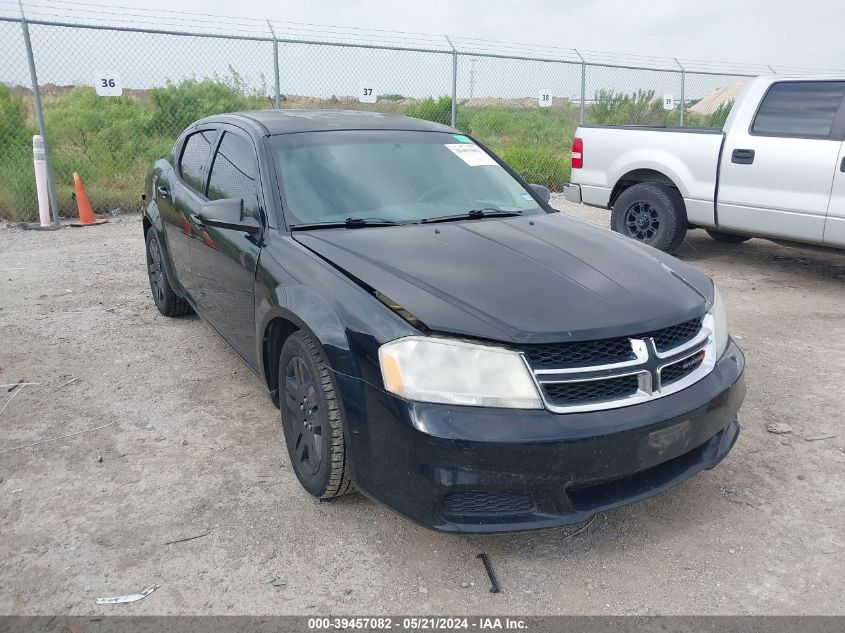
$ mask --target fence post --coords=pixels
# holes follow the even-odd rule
[[[451,126],[455,128],[456,122],[456,108],[457,86],[457,74],[458,52],[447,35],[444,36],[452,50],[452,80],[451,103]]]
[[[685,69],[681,63],[679,62],[677,58],[673,58],[677,65],[681,68],[680,98],[680,126],[682,129],[685,125]]]
[[[47,136],[44,120],[39,86],[31,43],[29,30],[23,7],[22,0],[19,0],[19,4],[21,16],[21,23],[32,86],[34,107],[39,132],[43,139],[47,175],[48,195],[51,207],[53,224],[60,225],[59,211],[53,178],[52,168]]]
[[[579,124],[583,126],[585,119],[586,88],[586,63],[583,57],[577,49],[574,49],[576,53],[581,61],[581,83],[580,106]]]
[[[278,42],[275,31],[269,19],[267,19],[267,23],[272,35],[273,43],[274,70],[275,88],[275,110],[281,110],[280,79],[278,47]]]

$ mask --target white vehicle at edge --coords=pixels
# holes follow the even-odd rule
[[[719,242],[739,243],[755,236],[845,249],[845,76],[763,76],[748,81],[721,130],[686,128],[579,126],[572,147],[572,181],[564,190],[569,201],[612,209],[612,229],[671,253],[680,245],[688,228],[703,228]]]

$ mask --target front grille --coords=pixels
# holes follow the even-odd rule
[[[543,387],[548,401],[552,404],[557,406],[576,405],[623,398],[636,394],[639,387],[638,377],[634,375],[629,375],[599,380],[562,383],[544,383]]]
[[[633,337],[634,338],[653,338],[656,347],[658,351],[663,352],[677,347],[690,340],[696,336],[701,329],[703,317],[698,317],[676,325],[665,328]]]
[[[628,336],[592,341],[530,345],[522,348],[530,365],[535,369],[560,366],[575,367],[616,363],[636,359]]]
[[[525,492],[501,491],[454,491],[448,493],[444,498],[442,504],[443,513],[447,516],[471,516],[492,515],[499,516],[528,514],[534,510],[534,500],[532,494]]]
[[[527,345],[520,348],[536,378],[544,402],[548,408],[559,413],[596,410],[626,406],[673,393],[700,378],[705,367],[712,367],[712,331],[711,317],[703,315],[669,327],[629,336],[588,341]],[[658,373],[657,365],[668,362]]]
[[[704,359],[704,353],[703,351],[693,356],[667,366],[661,370],[661,383],[664,387],[673,383],[683,378],[691,373],[700,366]]]
[[[540,370],[556,367],[583,367],[619,363],[636,359],[630,339],[653,338],[658,351],[663,352],[679,346],[695,337],[701,329],[703,317],[698,317],[673,326],[629,337],[617,337],[599,340],[529,345],[523,347],[522,351],[533,369]]]

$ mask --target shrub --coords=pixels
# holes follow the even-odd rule
[[[263,108],[268,106],[263,93],[248,93],[244,88],[240,79],[236,73],[231,70],[233,78],[228,81],[206,79],[201,81],[193,80],[186,80],[178,84],[168,84],[167,87],[150,90],[150,98],[154,108],[154,112],[148,124],[147,132],[152,135],[164,135],[175,138],[189,125],[199,119],[214,114]]]
[[[450,97],[441,97],[436,100],[432,98],[428,98],[418,103],[409,106],[406,113],[409,116],[439,123],[446,125],[451,125],[451,113],[452,101]]]
[[[663,108],[661,100],[657,99],[654,90],[639,90],[635,93],[629,94],[608,90],[599,90],[596,94],[594,103],[587,109],[587,119],[589,123],[601,125],[659,125],[664,124],[668,113]]]
[[[517,146],[504,149],[501,153],[502,159],[527,182],[544,185],[555,192],[561,190],[563,185],[569,181],[570,175],[570,167],[568,157],[560,150],[556,151],[548,147],[534,147]]]
[[[732,99],[731,101],[723,103],[712,113],[707,116],[706,127],[715,127],[722,128],[733,106],[734,102]]]
[[[32,137],[35,132],[28,122],[28,109],[23,97],[13,92],[6,85],[0,84],[0,214],[12,220],[28,219],[33,216],[33,211],[36,207],[36,192],[32,159]]]

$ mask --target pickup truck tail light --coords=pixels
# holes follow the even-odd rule
[[[581,138],[575,137],[572,142],[571,153],[571,169],[579,169],[583,167],[583,141]]]

